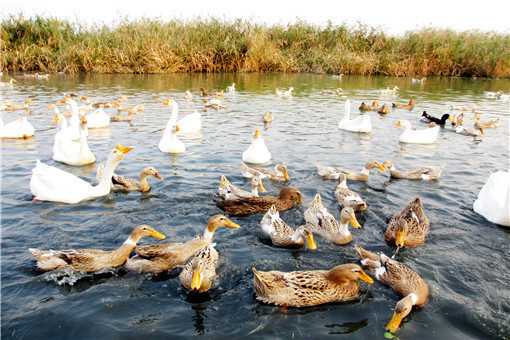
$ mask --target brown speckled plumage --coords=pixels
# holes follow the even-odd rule
[[[394,215],[390,220],[384,235],[387,242],[394,243],[397,229],[405,223],[407,224],[408,230],[404,245],[406,247],[416,247],[425,243],[426,238],[429,232],[430,225],[429,220],[425,214],[421,199],[418,197],[412,201],[400,212]]]

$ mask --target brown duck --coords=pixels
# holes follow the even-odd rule
[[[413,110],[416,103],[416,100],[413,98],[411,98],[407,104],[395,103],[392,104],[392,107],[395,108],[402,109],[406,109],[410,111],[412,111]]]
[[[241,198],[236,200],[228,200],[230,201],[221,200],[217,202],[218,207],[230,214],[236,216],[245,216],[263,212],[265,213],[273,205],[275,205],[277,211],[284,211],[300,205],[302,202],[302,195],[298,189],[291,187],[286,187],[281,189],[278,197],[272,196],[265,196]]]
[[[387,242],[394,243],[398,248],[407,247],[416,247],[424,244],[429,231],[430,224],[429,220],[425,214],[421,199],[418,197],[412,201],[400,212],[391,217],[384,235]]]

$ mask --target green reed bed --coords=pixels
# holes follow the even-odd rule
[[[11,17],[1,21],[0,62],[3,70],[28,72],[33,71],[47,72],[140,73],[209,72],[295,72],[338,73],[364,75],[421,76],[457,76],[510,77],[510,34],[473,31],[458,32],[433,28],[409,32],[402,36],[391,36],[378,29],[362,25],[352,27],[345,25],[333,25],[319,26],[302,22],[286,25],[262,25],[243,20],[229,21],[213,19],[198,19],[190,21],[173,20],[167,21],[148,19],[125,21],[113,27],[104,25],[87,26],[53,18],[36,17],[27,19],[20,17]]]

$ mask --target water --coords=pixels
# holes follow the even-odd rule
[[[335,182],[321,180],[316,174],[314,163],[360,169],[366,161],[391,159],[403,169],[426,164],[441,165],[444,169],[440,182],[388,181],[387,176],[374,172],[368,184],[351,182],[350,187],[360,193],[369,204],[369,210],[359,218],[364,228],[353,231],[354,243],[389,254],[394,250],[382,239],[388,217],[417,195],[422,197],[432,228],[425,246],[401,251],[398,258],[419,272],[431,286],[431,300],[423,310],[414,310],[397,335],[401,338],[473,339],[506,338],[510,337],[510,230],[490,223],[473,212],[472,204],[491,171],[508,168],[509,104],[484,97],[483,91],[510,91],[510,80],[430,79],[423,85],[412,85],[410,79],[349,77],[340,81],[324,75],[249,75],[98,76],[69,78],[56,76],[47,81],[20,80],[15,89],[0,89],[3,99],[20,102],[28,96],[34,96],[34,109],[29,119],[37,129],[35,138],[24,141],[2,141],[2,336],[14,339],[38,338],[59,339],[163,338],[195,335],[274,338],[342,337],[352,339],[383,338],[384,328],[399,297],[378,282],[365,291],[358,302],[284,311],[255,301],[250,268],[289,270],[322,269],[357,260],[352,244],[341,248],[318,238],[318,252],[296,251],[274,248],[261,238],[258,224],[262,215],[233,219],[243,227],[235,231],[222,230],[215,236],[222,263],[219,269],[219,287],[203,298],[186,295],[174,273],[156,278],[121,271],[84,278],[73,285],[58,285],[52,275],[37,273],[27,247],[60,249],[92,247],[106,249],[120,245],[136,224],[147,223],[166,233],[170,241],[184,241],[201,232],[209,216],[219,212],[212,201],[220,175],[225,174],[235,185],[249,186],[239,174],[241,152],[248,146],[254,129],[261,126],[263,112],[272,110],[275,120],[263,133],[276,162],[288,163],[293,185],[304,194],[304,206],[281,215],[292,226],[303,222],[302,214],[317,191],[321,193],[326,206],[338,216],[337,204],[333,194]],[[164,182],[153,181],[153,191],[147,195],[118,193],[77,205],[32,202],[28,185],[36,158],[55,166],[50,154],[55,130],[50,128],[51,115],[46,105],[60,97],[63,91],[87,95],[97,101],[128,94],[130,105],[144,103],[146,112],[139,114],[132,126],[117,122],[104,132],[90,131],[89,144],[100,162],[116,142],[137,147],[119,166],[117,173],[135,177],[144,166],[156,166],[165,178]],[[501,116],[502,123],[480,142],[443,130],[436,146],[398,145],[400,130],[393,127],[396,118],[406,118],[418,125],[417,118],[423,109],[440,117],[448,104],[478,104],[482,112]],[[224,88],[235,80],[239,94],[225,98],[226,110],[203,112],[203,137],[197,140],[186,140],[187,153],[174,157],[158,152],[157,143],[170,112],[155,99],[153,95],[176,97],[184,113],[203,106],[197,95],[191,104],[182,99],[185,89]],[[381,98],[376,90],[395,85],[400,86],[400,98],[386,99],[405,101],[413,95],[419,103],[413,112],[396,111],[383,118],[372,112],[373,133],[367,137],[338,130],[337,123],[343,113],[343,97],[323,92],[341,87],[353,103],[353,113],[361,101]],[[94,180],[96,165],[75,168],[56,163],[58,167],[90,180]],[[295,86],[295,96],[291,99],[276,98],[273,88]],[[270,193],[278,192],[279,186],[266,183]],[[10,121],[16,114],[3,113],[4,121]]]

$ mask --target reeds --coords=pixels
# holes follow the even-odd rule
[[[33,71],[45,72],[142,73],[205,72],[303,72],[356,74],[361,75],[426,76],[436,75],[449,76],[510,77],[510,35],[475,31],[457,32],[448,30],[428,29],[410,32],[400,37],[387,35],[383,31],[362,25],[351,27],[344,25],[317,26],[302,22],[286,25],[265,26],[242,20],[228,21],[213,19],[198,19],[190,21],[141,19],[136,21],[125,21],[114,27],[103,26],[85,26],[53,18],[38,17],[26,19],[20,16],[5,19],[1,22],[0,61],[3,70],[28,72]]]

